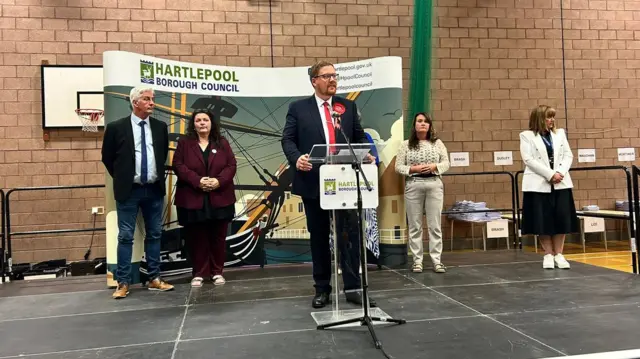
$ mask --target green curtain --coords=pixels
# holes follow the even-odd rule
[[[410,74],[409,110],[405,118],[405,138],[408,138],[414,115],[419,112],[430,111],[431,52],[432,24],[432,0],[415,0],[414,5],[414,13],[412,51]]]

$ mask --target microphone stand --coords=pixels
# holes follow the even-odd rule
[[[362,169],[361,163],[358,159],[352,146],[341,126],[338,127],[344,138],[352,156],[352,169],[355,171],[357,188],[358,232],[360,244],[360,262],[363,274],[362,279],[362,283],[363,291],[362,295],[363,311],[363,316],[359,317],[321,325],[316,328],[319,330],[356,322],[360,322],[361,326],[367,326],[372,337],[376,348],[382,350],[383,354],[388,358],[388,356],[382,348],[382,344],[377,337],[373,327],[373,321],[400,324],[405,324],[407,320],[389,318],[371,317],[369,313],[370,309],[368,291],[368,278],[366,262],[366,244],[364,240],[362,225],[363,221],[362,216],[362,195],[360,185],[360,174],[363,177],[367,190],[372,192],[372,187]],[[340,125],[340,114],[334,113],[332,117],[336,118],[336,123]]]

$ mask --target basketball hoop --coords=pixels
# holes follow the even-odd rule
[[[103,117],[104,111],[96,109],[76,109],[75,111],[78,117],[82,123],[82,130],[86,132],[98,132],[98,124],[99,120]]]

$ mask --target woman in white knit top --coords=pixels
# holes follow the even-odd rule
[[[418,113],[414,118],[413,125],[409,139],[402,144],[396,157],[395,170],[398,174],[406,176],[405,201],[409,230],[409,246],[413,256],[414,263],[412,268],[413,272],[422,272],[423,266],[423,227],[422,215],[425,211],[429,235],[429,251],[435,273],[445,273],[446,267],[441,263],[442,243],[441,216],[443,205],[443,185],[440,176],[450,168],[447,150],[442,141],[438,139],[433,128],[432,119],[426,113]]]

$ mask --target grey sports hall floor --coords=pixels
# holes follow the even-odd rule
[[[0,358],[155,358],[275,358],[384,358],[382,353],[374,348],[370,334],[362,327],[318,331],[310,314],[313,291],[309,265],[289,265],[266,268],[227,270],[227,285],[215,288],[209,283],[200,290],[191,290],[186,278],[174,292],[157,294],[135,287],[128,299],[112,301],[103,276],[32,282],[18,282],[0,285]],[[634,275],[572,262],[572,270],[542,270],[540,256],[532,253],[501,252],[444,254],[449,271],[444,276],[428,270],[418,275],[402,269],[370,270],[371,293],[384,311],[394,317],[407,319],[408,324],[396,326],[378,325],[376,331],[387,353],[394,358],[543,358],[640,348],[640,282]],[[600,357],[614,358],[610,352]]]

